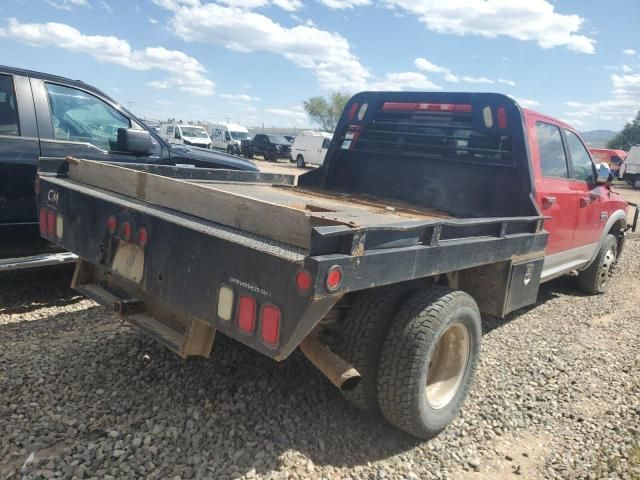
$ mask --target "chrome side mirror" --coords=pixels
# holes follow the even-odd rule
[[[596,184],[608,184],[611,180],[611,169],[607,163],[600,163],[597,168],[597,173]]]

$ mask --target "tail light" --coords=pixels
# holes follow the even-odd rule
[[[360,136],[361,132],[361,127],[356,125],[350,125],[347,133],[345,137],[345,143],[348,143],[348,147],[344,146],[342,147],[350,150],[354,149],[355,146]]]
[[[502,129],[506,128],[507,124],[506,112],[504,107],[499,107],[497,110],[497,115],[498,125],[500,129]]]
[[[296,274],[296,284],[298,289],[300,293],[306,293],[310,291],[313,285],[313,279],[311,275],[306,270],[302,270]]]
[[[57,222],[56,213],[54,210],[49,209],[48,211],[47,209],[47,235],[51,237],[56,236],[56,231],[57,233],[56,226]]]
[[[43,207],[44,208],[40,208],[39,215],[39,219],[40,233],[42,236],[46,235],[48,230],[47,225],[47,209]]]
[[[139,246],[143,248],[147,245],[149,237],[148,232],[146,228],[143,227],[139,229],[138,234],[138,242]]]
[[[116,217],[112,215],[108,217],[107,222],[107,227],[110,234],[115,234],[117,229],[117,221]]]
[[[34,190],[36,195],[39,195],[40,191],[40,180],[39,176],[36,176],[36,178],[34,182]]]
[[[238,328],[242,331],[249,334],[253,333],[255,328],[256,308],[256,300],[249,296],[241,296],[238,303]]]
[[[350,122],[353,121],[356,115],[356,113],[358,109],[358,103],[353,103],[349,109],[348,118]]]
[[[333,292],[337,290],[341,286],[343,278],[343,269],[339,265],[335,265],[330,267],[327,274],[326,279],[326,288],[329,292]]]
[[[419,111],[442,112],[451,112],[468,113],[472,112],[472,106],[468,104],[431,103],[405,102],[384,102],[382,109],[384,111]]]
[[[131,222],[125,222],[122,228],[122,232],[123,236],[126,241],[130,241],[132,237],[132,227],[130,223]]]
[[[269,304],[262,306],[261,317],[261,336],[264,343],[270,345],[277,345],[279,338],[279,331],[281,315],[280,311],[276,306]]]

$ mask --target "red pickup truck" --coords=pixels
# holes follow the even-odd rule
[[[299,349],[356,407],[382,415],[393,425],[423,439],[434,436],[450,423],[464,403],[480,353],[481,313],[501,316],[535,302],[540,283],[570,272],[578,272],[578,286],[590,295],[606,292],[627,231],[627,204],[611,187],[608,165],[596,167],[576,130],[557,120],[520,107],[513,99],[499,94],[427,92],[362,92],[347,102],[322,166],[296,178],[289,175],[129,164],[125,166],[77,159],[41,159],[39,204],[41,235],[80,257],[72,285],[84,294],[120,313],[128,322],[182,356],[210,356],[214,334],[218,331],[280,362]]]

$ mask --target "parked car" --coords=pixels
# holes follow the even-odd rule
[[[540,283],[570,272],[577,272],[577,287],[589,294],[602,294],[611,286],[616,260],[624,245],[628,205],[610,186],[610,169],[603,163],[597,169],[577,131],[559,120],[519,107],[512,98],[497,94],[429,92],[365,92],[350,99],[340,119],[324,165],[300,176],[295,186],[294,176],[250,172],[199,174],[191,169],[153,170],[151,176],[134,169],[121,169],[99,162],[67,161],[68,176],[59,175],[60,167],[42,160],[39,199],[43,236],[80,255],[73,286],[81,292],[120,313],[122,317],[181,356],[210,356],[215,332],[224,334],[281,362],[297,348],[356,406],[373,414],[381,413],[391,424],[419,438],[431,438],[445,428],[461,410],[478,364],[482,337],[481,312],[499,317],[536,302]]]
[[[295,136],[289,135],[283,135],[284,138],[288,141],[293,144],[294,140],[295,140]]]
[[[114,162],[152,163],[157,164],[188,164],[200,167],[225,168],[255,171],[256,167],[251,162],[219,153],[191,148],[184,145],[169,145],[141,121],[104,93],[83,82],[47,74],[0,65],[0,271],[12,269],[73,261],[77,258],[41,238],[39,231],[34,188],[38,157],[73,157]]]
[[[160,134],[168,143],[181,144],[197,147],[210,149],[212,146],[212,142],[206,129],[199,125],[172,123],[164,123],[160,125]]]
[[[603,162],[608,164],[614,177],[619,177],[619,172],[622,164],[627,156],[627,152],[623,150],[610,149],[590,148],[589,150],[592,156],[597,163]]]
[[[620,175],[624,180],[635,188],[640,190],[640,146],[633,146],[629,151],[620,171]]]
[[[252,137],[247,128],[236,123],[220,123],[216,124],[208,124],[208,130],[212,143],[212,148],[223,150],[230,154],[241,155],[241,142],[245,140],[251,140]]]
[[[333,135],[322,132],[304,132],[297,136],[292,146],[292,158],[295,159],[297,166],[301,168],[307,164],[322,165],[329,147]]]
[[[252,140],[246,140],[242,141],[242,152],[245,158],[252,158],[256,155],[262,155],[266,161],[274,162],[281,158],[291,160],[291,143],[281,135],[269,134],[256,134]]]

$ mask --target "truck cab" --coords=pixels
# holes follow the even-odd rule
[[[627,204],[621,196],[612,189],[609,181],[598,183],[598,172],[588,149],[576,130],[559,120],[524,108],[523,113],[529,145],[536,204],[546,219],[544,225],[549,234],[542,280],[546,281],[573,270],[585,270],[593,261],[609,233],[617,237],[617,247],[620,251],[623,245],[622,232],[626,226]]]
[[[67,156],[112,162],[166,164],[189,164],[199,167],[227,168],[253,171],[258,170],[251,162],[222,154],[193,149],[185,145],[171,145],[110,97],[95,88],[80,81],[32,71],[0,66],[0,271],[5,270],[75,260],[75,256],[68,255],[40,237],[34,187],[39,156],[58,158]],[[131,142],[123,142],[119,137],[121,131],[133,141],[133,137],[143,141],[136,146]],[[138,148],[144,143],[145,149]]]

